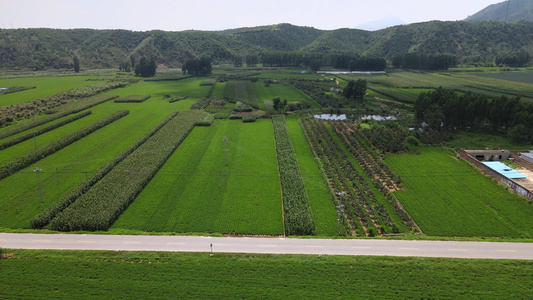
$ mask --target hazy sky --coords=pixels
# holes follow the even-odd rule
[[[320,29],[354,28],[361,24],[391,16],[397,16],[406,23],[413,23],[434,20],[461,20],[492,4],[503,2],[502,0],[287,0],[142,0],[0,0],[0,28],[63,28],[125,29],[139,31],[158,29],[168,31],[179,31],[191,29],[202,30],[218,30],[232,28],[289,23],[301,26],[310,26]]]

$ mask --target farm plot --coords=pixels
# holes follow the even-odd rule
[[[321,236],[332,236],[337,234],[337,214],[332,200],[333,194],[329,189],[326,181],[319,168],[318,163],[311,150],[301,129],[296,115],[288,115],[286,121],[287,127],[291,140],[293,146],[293,150],[298,162],[311,208],[316,229],[316,235]]]
[[[234,120],[216,121],[209,127],[196,127],[137,198],[114,224],[110,230],[129,229],[147,231],[170,232],[216,232],[223,233],[280,235],[284,234],[282,212],[282,204],[272,124],[269,120],[260,120],[254,123],[244,123]],[[222,150],[227,148],[227,167],[225,163],[225,154]]]
[[[286,99],[289,101],[296,101],[303,100],[311,105],[312,108],[320,108],[321,106],[314,100],[304,93],[297,89],[291,85],[281,84],[271,84],[267,87],[263,81],[258,81],[252,84],[257,96],[259,103],[263,103],[276,97],[280,97],[282,99]]]
[[[239,101],[249,105],[256,109],[260,109],[264,110],[265,108],[263,103],[258,103],[258,99],[251,82],[247,80],[236,80],[227,82],[224,92],[224,97],[230,101],[234,102]]]
[[[0,227],[13,228],[28,228],[33,217],[41,213],[71,191],[114,157],[142,136],[174,111],[188,109],[195,100],[185,100],[170,104],[166,101],[159,101],[153,94],[166,94],[174,92],[180,93],[180,82],[147,82],[140,84],[136,84],[114,91],[121,95],[138,94],[152,94],[151,98],[142,103],[134,104],[118,104],[111,101],[95,106],[91,108],[92,114],[81,119],[46,133],[37,138],[38,146],[57,139],[86,125],[122,109],[129,109],[129,115],[91,134],[61,150],[43,159],[23,170],[0,181],[0,190],[3,194],[0,198]],[[32,139],[0,151],[0,157],[18,147],[27,147],[25,151],[31,152],[34,148]],[[40,174],[44,204],[40,205],[40,196],[36,173],[32,171],[37,167],[43,170]],[[26,153],[22,152],[18,154],[12,154],[14,158]]]
[[[15,104],[32,101],[38,98],[47,96],[72,89],[87,86],[95,83],[95,81],[88,81],[86,80],[95,77],[83,76],[72,76],[70,77],[31,77],[25,78],[3,79],[0,80],[0,88],[6,88],[14,86],[34,86],[37,88],[4,95],[0,95],[0,107]]]
[[[478,170],[464,162],[456,159],[450,151],[436,147],[421,147],[419,155],[402,154],[398,155],[387,155],[387,163],[396,175],[401,176],[406,190],[395,192],[396,196],[418,224],[425,234],[436,236],[461,236],[470,237],[474,236],[497,237],[533,237],[533,206],[526,199],[512,194],[503,187],[481,174]]]

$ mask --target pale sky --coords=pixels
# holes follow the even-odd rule
[[[146,31],[156,29],[168,31],[197,30],[217,30],[284,23],[289,23],[300,26],[309,26],[322,29],[354,28],[369,21],[380,20],[390,16],[397,16],[406,23],[414,23],[435,20],[452,21],[461,20],[492,4],[503,2],[502,0],[288,0],[133,0],[0,0],[0,28],[61,28],[125,29],[136,31]]]

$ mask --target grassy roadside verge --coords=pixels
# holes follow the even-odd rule
[[[212,258],[206,253],[84,251],[3,250],[3,257],[0,261],[0,297],[7,298],[154,298],[173,296],[179,298],[281,298],[285,297],[300,298],[378,297],[389,298],[455,298],[459,297],[492,298],[525,298],[533,293],[533,287],[529,284],[533,279],[533,261],[442,259],[382,257],[352,257],[330,256],[230,254],[216,253]]]

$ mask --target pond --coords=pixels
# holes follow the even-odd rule
[[[378,121],[391,120],[396,120],[397,118],[393,116],[371,115],[349,114],[348,115],[344,114],[318,114],[313,116],[317,119],[330,120],[357,120],[370,119]]]

